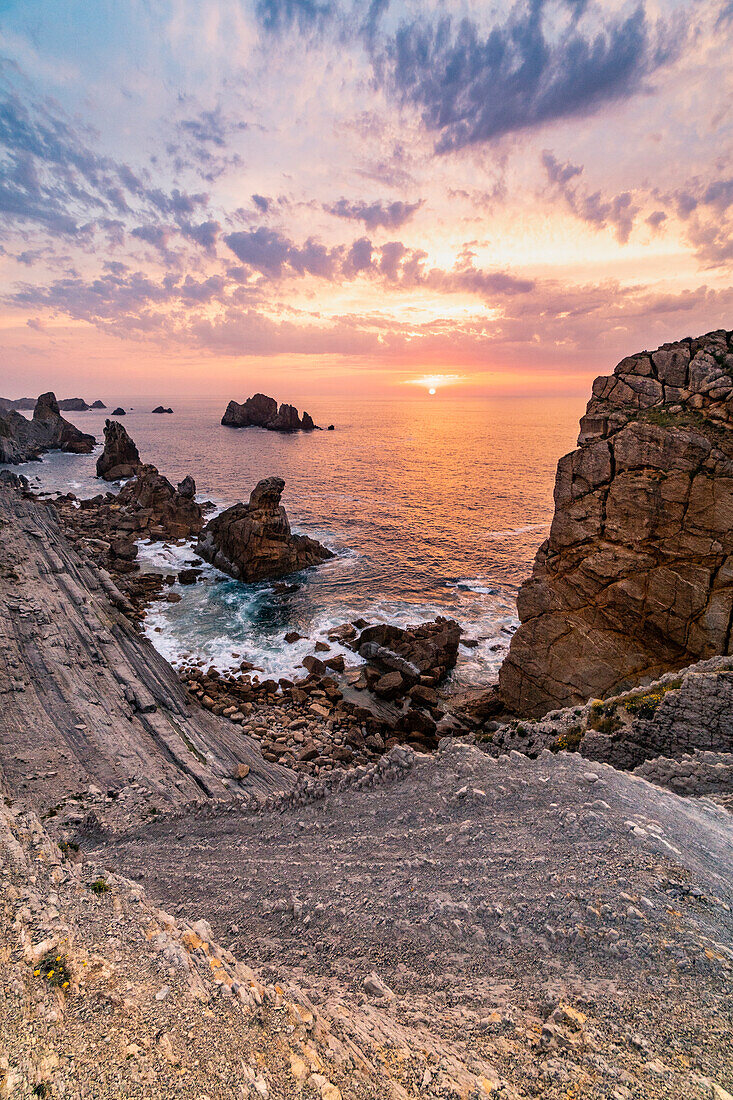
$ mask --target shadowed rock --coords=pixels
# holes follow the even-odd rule
[[[248,504],[238,503],[207,523],[197,547],[198,553],[205,559],[237,579],[248,582],[266,579],[275,579],[334,557],[332,552],[316,541],[305,536],[292,534],[286,512],[280,501],[285,482],[280,478],[269,478],[259,482],[252,493]]]
[[[521,622],[500,673],[500,695],[511,710],[532,716],[621,690],[711,655],[730,653],[733,608],[733,332],[719,331],[623,359],[611,376],[597,378],[581,428],[578,449],[559,460],[555,488],[555,513],[549,538],[538,550],[532,575],[519,592],[518,609]]]
[[[44,452],[55,449],[71,453],[91,453],[95,443],[94,437],[82,432],[61,416],[55,396],[51,391],[40,396],[35,405],[33,417],[30,422],[14,409],[0,415],[0,461],[13,464],[38,458]]]
[[[138,449],[124,427],[120,423],[106,419],[104,433],[105,439],[104,452],[97,458],[96,469],[97,476],[109,481],[119,480],[133,476],[141,466]]]

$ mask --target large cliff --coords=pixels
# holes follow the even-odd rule
[[[581,428],[577,449],[559,460],[555,488],[555,512],[549,539],[539,548],[532,575],[521,588],[518,601],[520,624],[500,673],[499,689],[505,705],[519,714],[534,716],[626,688],[711,655],[730,653],[733,618],[733,333],[721,330],[625,358],[610,376],[597,377]]]

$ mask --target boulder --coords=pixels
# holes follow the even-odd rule
[[[316,541],[305,536],[292,534],[286,512],[280,501],[285,482],[281,479],[272,477],[259,482],[252,493],[248,504],[236,504],[209,521],[202,533],[197,549],[201,557],[238,579],[247,582],[276,579],[333,557],[333,553]]]
[[[387,624],[382,624],[365,628],[354,644],[354,648],[373,667],[383,672],[400,672],[405,682],[405,691],[419,682],[421,675],[430,674],[438,683],[456,663],[461,629],[455,620],[439,617],[433,621],[403,628]]]
[[[721,330],[622,359],[611,376],[597,378],[581,425],[577,449],[559,460],[555,486],[555,512],[548,540],[538,550],[531,578],[522,585],[517,602],[520,623],[500,672],[499,687],[504,706],[519,714],[537,717],[551,710],[625,690],[706,657],[732,652],[733,603],[733,333]]]
[[[177,490],[181,496],[190,499],[194,499],[196,492],[196,485],[195,481],[191,475],[187,475],[182,481],[178,483]]]
[[[140,469],[141,465],[138,449],[124,427],[117,422],[107,419],[105,423],[104,434],[105,439],[104,450],[97,460],[96,467],[97,476],[109,481],[113,481],[131,477]]]
[[[143,465],[139,469],[136,476],[121,489],[117,499],[120,506],[126,507],[136,516],[141,530],[160,527],[169,538],[188,538],[201,532],[203,525],[203,516],[201,507],[192,497],[183,495],[152,465]]]

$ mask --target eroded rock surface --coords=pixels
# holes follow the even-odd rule
[[[624,689],[710,655],[730,653],[733,606],[733,332],[719,331],[623,359],[610,377],[597,378],[581,428],[578,449],[559,460],[555,489],[555,513],[549,538],[538,551],[532,575],[519,592],[518,608],[521,622],[499,676],[502,701],[515,713],[538,716],[549,710]]]
[[[251,494],[248,504],[239,503],[227,509],[208,523],[197,546],[197,550],[201,557],[238,579],[247,582],[281,577],[333,557],[332,552],[316,541],[306,536],[292,534],[286,512],[280,501],[285,482],[280,478],[269,478],[259,482]]]
[[[140,456],[137,447],[125,428],[119,422],[106,419],[104,433],[105,440],[103,453],[97,458],[96,469],[97,476],[109,481],[119,480],[133,476],[141,466]]]
[[[145,520],[140,529],[147,529],[157,534],[161,532],[172,538],[187,538],[200,532],[203,526],[202,508],[195,500],[195,483],[190,475],[182,481],[177,489],[152,465],[144,465],[139,468],[136,477],[121,489],[117,499],[119,504],[132,510],[140,520]]]

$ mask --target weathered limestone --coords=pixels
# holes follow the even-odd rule
[[[531,716],[626,688],[711,655],[730,653],[733,611],[733,332],[718,331],[624,359],[610,377],[597,378],[581,428],[578,449],[559,461],[555,489],[555,511],[550,536],[538,551],[532,576],[521,588],[518,604],[521,623],[500,673],[500,694],[508,709]]]
[[[292,534],[286,512],[280,501],[285,482],[279,478],[268,478],[258,483],[252,493],[248,504],[239,503],[227,509],[207,524],[197,545],[197,551],[203,558],[238,579],[247,582],[265,579],[276,579],[333,557],[332,552],[316,541],[305,536]]]

